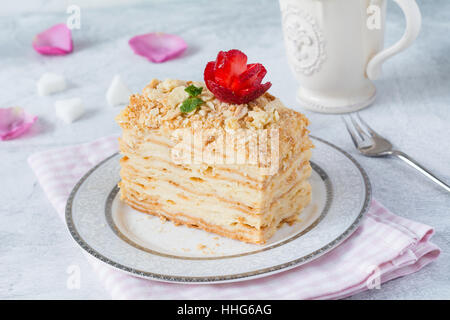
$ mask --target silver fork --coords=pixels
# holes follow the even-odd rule
[[[400,151],[393,149],[392,143],[377,133],[362,119],[358,113],[356,113],[356,117],[359,121],[356,120],[354,116],[350,115],[350,124],[343,116],[342,118],[354,144],[360,153],[366,156],[373,157],[378,157],[395,156],[401,159],[424,175],[449,192],[450,192],[450,186],[445,183],[432,174],[432,173],[406,154]]]

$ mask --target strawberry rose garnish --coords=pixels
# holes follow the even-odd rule
[[[247,57],[243,52],[234,49],[226,52],[220,51],[215,61],[208,62],[204,72],[204,78],[207,88],[221,101],[234,104],[245,104],[259,97],[271,87],[271,82],[260,84],[267,72],[263,65],[258,63],[251,64],[247,64]]]

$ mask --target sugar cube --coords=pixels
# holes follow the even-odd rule
[[[39,96],[43,96],[62,91],[66,89],[66,83],[65,78],[61,75],[53,73],[44,73],[40,78],[37,83],[37,88]]]
[[[109,105],[113,106],[127,104],[129,100],[129,96],[132,94],[128,88],[123,82],[120,76],[121,75],[115,75],[107,91],[106,95],[106,99]]]
[[[84,111],[84,106],[82,100],[79,98],[71,98],[73,99],[57,100],[54,105],[57,117],[58,117],[67,123],[71,123],[79,118],[83,115]]]

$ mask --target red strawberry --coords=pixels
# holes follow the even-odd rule
[[[247,56],[240,51],[236,50],[231,50],[227,52],[220,51],[218,55],[216,60],[215,67],[215,78],[217,82],[224,86],[229,86],[236,77],[247,69]]]
[[[226,52],[222,51],[217,55],[216,61],[212,61],[207,64],[204,73],[204,78],[207,88],[220,100],[228,103],[239,104],[247,103],[259,97],[271,87],[271,82],[260,84],[267,72],[263,65],[256,63],[247,65],[247,56],[242,52],[238,50],[231,50]]]

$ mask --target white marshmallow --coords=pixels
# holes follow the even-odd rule
[[[55,101],[55,104],[54,104],[57,117],[58,117],[67,123],[71,123],[79,118],[83,115],[85,110],[82,100],[79,98],[71,98],[73,99],[59,100]]]
[[[129,100],[129,96],[131,95],[131,92],[128,88],[123,82],[120,76],[121,75],[115,75],[106,93],[106,99],[109,105],[114,106],[119,105],[128,104]]]
[[[43,96],[62,91],[66,89],[66,83],[65,78],[61,75],[53,73],[44,73],[38,81],[37,84],[38,95]]]

